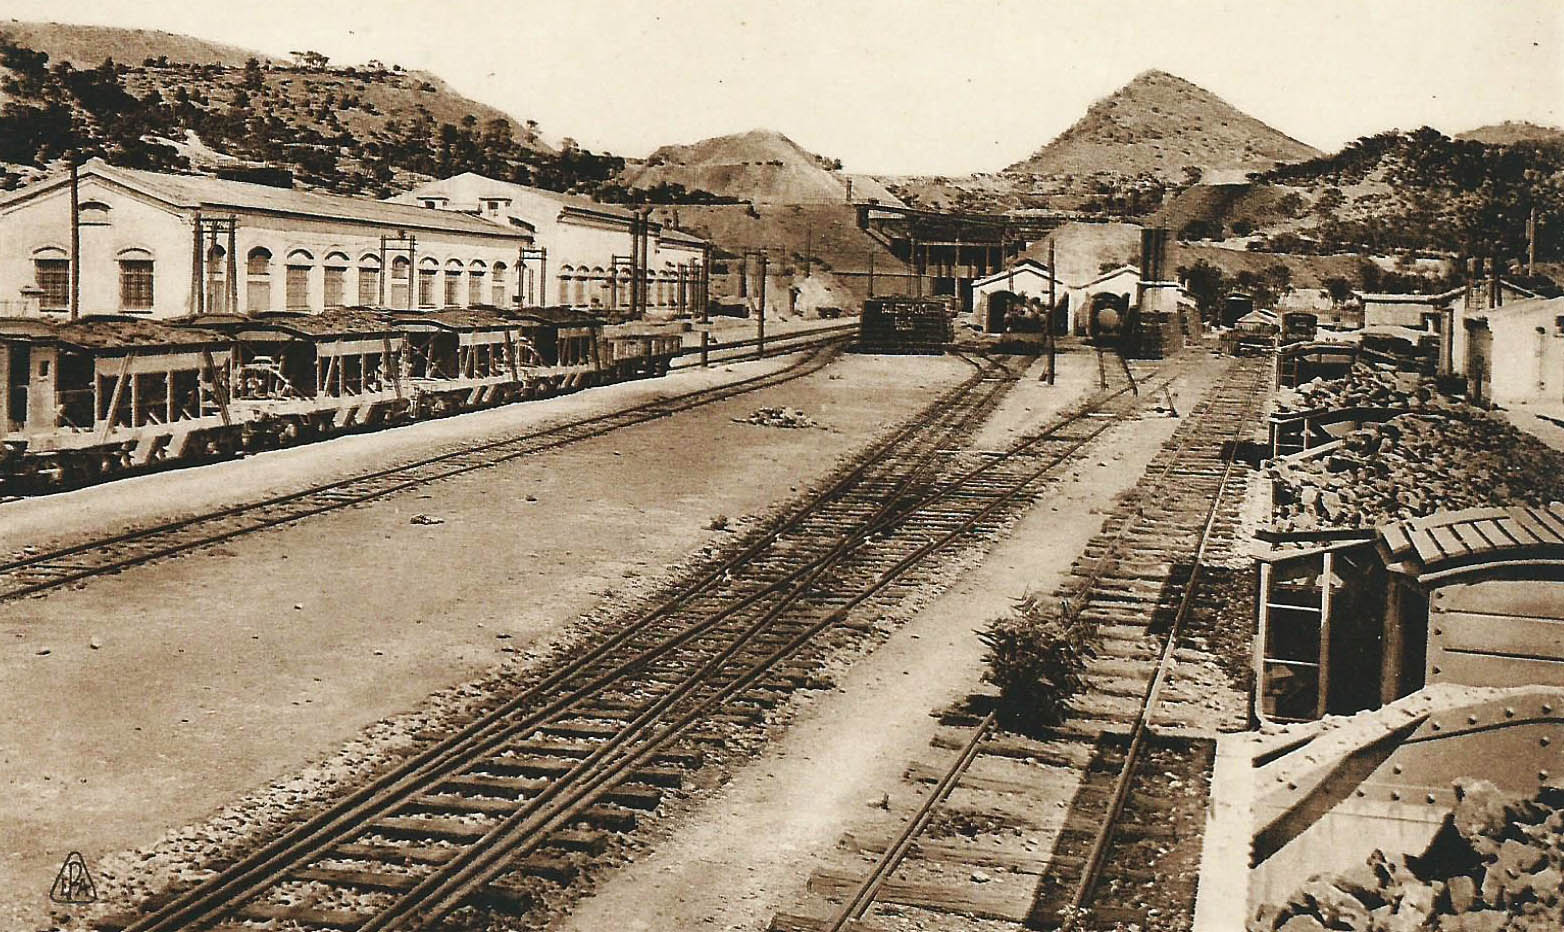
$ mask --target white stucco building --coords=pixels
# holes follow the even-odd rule
[[[1564,411],[1564,298],[1547,299],[1533,298],[1468,311],[1463,322],[1464,343],[1455,359],[1475,395],[1501,405],[1530,404],[1556,412]]]
[[[1052,275],[1045,264],[1030,258],[1023,258],[1010,267],[973,282],[974,321],[981,327],[985,326],[991,301],[999,302],[998,295],[1011,295],[1020,299],[1038,298],[1047,301],[1051,280],[1056,298],[1065,309],[1067,333],[1083,333],[1087,325],[1087,311],[1098,294],[1111,294],[1126,306],[1136,303],[1140,271],[1136,266],[1125,265],[1103,272],[1088,280],[1070,283]]]
[[[367,305],[402,308],[514,304],[517,298],[517,266],[532,241],[530,231],[452,212],[198,176],[168,174],[121,168],[93,159],[79,169],[80,313],[122,313],[164,318],[199,312],[319,311],[338,306]],[[0,197],[0,310],[67,314],[70,301],[71,226],[69,177],[62,173]]]
[[[440,212],[464,212],[501,226],[529,230],[535,240],[526,270],[523,298],[525,304],[557,304],[617,311],[629,307],[636,213],[626,208],[470,173],[430,182],[390,199],[394,202],[418,206]],[[697,293],[706,242],[697,237],[648,221],[645,265],[647,312],[664,316],[697,310]]]

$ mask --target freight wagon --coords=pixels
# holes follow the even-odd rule
[[[359,307],[314,314],[205,315],[165,321],[123,316],[89,316],[72,323],[38,318],[0,319],[0,428],[0,490],[31,491],[88,483],[122,473],[167,464],[192,462],[319,439],[334,434],[417,420],[667,372],[682,343],[678,334],[640,332],[606,335],[602,320],[570,308],[455,308],[419,313]]]

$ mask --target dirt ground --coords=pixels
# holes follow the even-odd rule
[[[36,928],[48,921],[48,886],[67,851],[80,850],[92,865],[105,853],[150,844],[168,829],[208,817],[219,807],[326,756],[366,728],[539,643],[591,608],[624,603],[627,592],[721,535],[707,526],[719,512],[735,520],[765,511],[972,369],[955,358],[849,356],[809,378],[359,507],[234,541],[223,547],[144,567],[73,590],[0,606],[0,681],[6,682],[7,714],[0,722],[0,773],[7,801],[0,805],[0,928]],[[776,367],[774,361],[676,377],[666,385],[639,383],[503,409],[3,506],[0,548],[9,549],[288,489],[543,421]],[[768,404],[801,408],[825,429],[782,430],[733,421]],[[437,516],[441,525],[410,525],[415,513]]]
[[[1111,498],[1131,486],[1179,421],[1151,414],[1112,429],[1028,511],[986,558],[870,654],[838,677],[836,689],[802,698],[797,718],[785,735],[713,796],[701,802],[651,853],[608,876],[560,927],[571,932],[695,929],[762,930],[773,914],[805,903],[804,885],[814,867],[823,865],[837,838],[887,793],[894,795],[906,764],[928,754],[928,742],[939,726],[931,713],[981,688],[982,646],[973,633],[988,619],[1007,611],[1027,590],[1052,590],[1100,525]],[[1024,382],[997,411],[983,435],[992,445],[1040,420],[1096,382],[1096,362],[1084,354],[1062,356],[1060,384],[1052,389]],[[1178,407],[1187,410],[1210,385],[1217,366],[1196,356],[1192,369],[1177,381]]]

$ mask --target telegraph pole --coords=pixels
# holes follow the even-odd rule
[[[1055,385],[1056,365],[1055,326],[1056,300],[1055,243],[1051,237],[1049,241],[1048,266],[1049,283],[1048,299],[1049,303],[1046,321],[1047,332],[1046,337],[1048,358],[1047,381],[1050,386]]]
[[[79,196],[79,170],[75,153],[69,156],[70,202],[69,314],[70,320],[78,320],[80,303],[80,219]]]

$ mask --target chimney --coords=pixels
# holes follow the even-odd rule
[[[844,179],[845,181],[845,202],[849,204],[853,203],[853,181],[851,177],[848,177]]]

